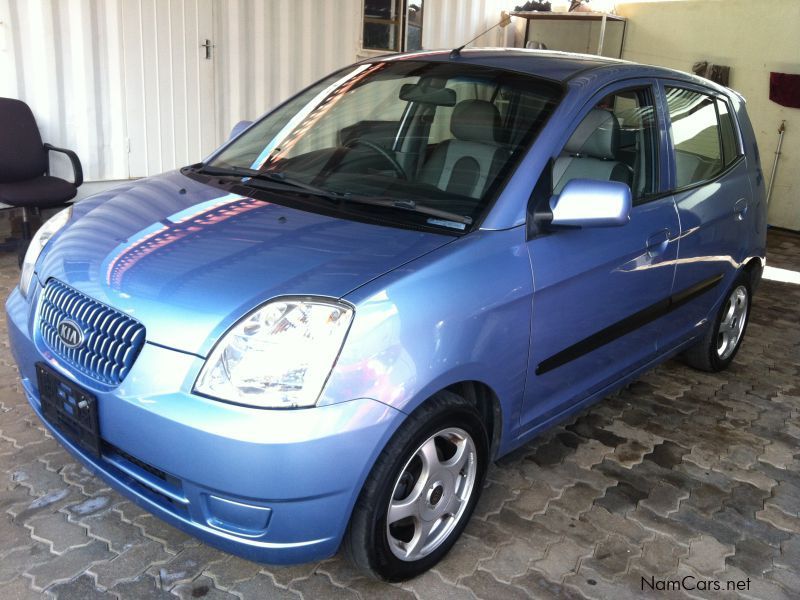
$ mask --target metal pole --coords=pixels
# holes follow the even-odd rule
[[[772,168],[768,187],[766,200],[768,205],[770,200],[773,189],[773,185],[776,173],[778,163],[781,152],[782,143],[785,132],[785,121],[782,121],[781,125],[778,131],[779,135],[779,139],[775,153],[775,157]]]
[[[603,50],[605,33],[606,29],[607,15],[603,13],[602,17],[597,54],[598,55],[602,55]]]
[[[402,38],[400,41],[401,52],[405,52],[409,50],[407,49],[408,37],[408,5],[404,6],[404,3],[399,3],[398,10],[400,14],[402,26],[402,33],[401,31]]]

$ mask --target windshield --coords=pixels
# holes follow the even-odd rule
[[[404,218],[419,220],[423,224],[463,230],[476,220],[562,96],[558,84],[530,76],[472,65],[411,61],[388,61],[351,66],[310,87],[262,119],[212,160],[207,166],[251,175],[255,171],[300,187],[337,194],[350,203],[405,211]]]

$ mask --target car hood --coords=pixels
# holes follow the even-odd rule
[[[45,249],[36,271],[42,283],[53,277],[138,319],[146,328],[147,341],[205,357],[218,338],[238,319],[268,299],[284,295],[310,295],[340,298],[361,285],[455,239],[451,236],[387,227],[312,213],[249,197],[232,194],[173,172],[113,190],[75,204],[72,220]]]

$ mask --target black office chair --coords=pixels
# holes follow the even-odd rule
[[[0,249],[10,250],[17,249],[23,254],[32,236],[30,221],[32,212],[38,214],[41,209],[61,207],[75,197],[78,187],[84,182],[80,160],[73,151],[55,147],[42,141],[35,119],[29,107],[23,101],[7,98],[0,98],[0,209],[22,209],[22,241],[0,244]],[[70,159],[74,174],[73,183],[49,175],[49,151],[64,153]]]

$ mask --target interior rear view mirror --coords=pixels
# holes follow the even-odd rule
[[[456,103],[456,92],[448,88],[435,88],[418,84],[407,83],[401,86],[400,99],[405,101],[440,106],[453,107]]]
[[[583,179],[573,179],[566,184],[560,194],[551,198],[550,203],[552,218],[550,224],[554,226],[597,227],[620,226],[629,222],[632,203],[631,192],[628,185],[620,182]]]

